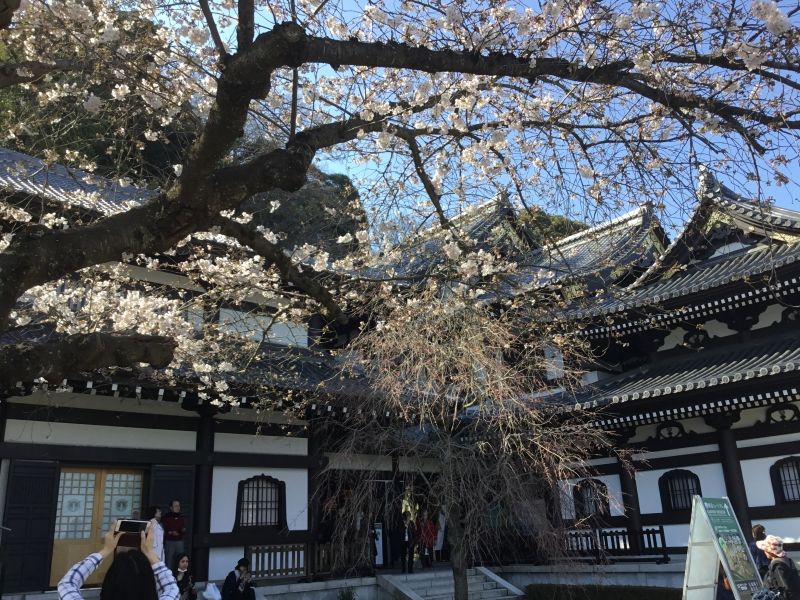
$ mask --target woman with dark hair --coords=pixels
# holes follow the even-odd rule
[[[178,588],[171,572],[155,553],[153,546],[154,536],[151,528],[147,533],[142,532],[140,548],[117,553],[103,580],[100,597],[101,600],[178,600]],[[65,575],[58,584],[59,600],[84,600],[79,590],[88,576],[95,571],[104,559],[114,555],[121,533],[115,533],[113,527],[105,536],[102,548],[74,565]]]
[[[223,600],[255,600],[255,592],[252,586],[251,580],[252,576],[250,572],[250,561],[246,558],[241,558],[238,562],[235,570],[231,571],[225,580],[221,594]]]
[[[193,600],[197,597],[197,593],[194,588],[192,575],[189,569],[189,557],[187,553],[181,552],[176,555],[173,573],[179,590],[180,600]]]

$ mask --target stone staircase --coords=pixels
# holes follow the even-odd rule
[[[387,585],[382,585],[387,591],[391,591],[394,598],[404,600],[454,600],[454,584],[452,571],[443,569],[436,569],[418,572],[414,574],[388,575],[380,577],[394,589],[389,590]],[[523,593],[519,590],[486,568],[479,567],[473,569],[469,569],[467,573],[469,600],[519,600]]]

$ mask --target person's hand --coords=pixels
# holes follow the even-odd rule
[[[161,557],[156,554],[154,547],[155,537],[155,529],[152,525],[147,528],[147,530],[140,533],[141,539],[140,548],[142,552],[147,558],[152,566],[153,565],[161,561]]]
[[[113,525],[105,535],[103,541],[103,546],[99,552],[103,557],[104,559],[113,554],[119,542],[122,533],[118,533],[114,531]]]

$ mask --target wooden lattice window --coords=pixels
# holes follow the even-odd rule
[[[608,494],[606,485],[601,481],[594,479],[585,479],[578,482],[573,489],[573,496],[575,507],[576,519],[582,519],[607,515],[609,512]]]
[[[691,510],[693,495],[702,495],[700,483],[698,476],[690,471],[682,469],[676,469],[664,473],[659,479],[659,487],[663,511],[667,512],[674,511]]]
[[[240,482],[238,489],[235,530],[256,528],[281,530],[286,528],[285,489],[284,482],[262,474]]]
[[[771,476],[776,503],[800,502],[800,457],[796,456],[792,456],[780,460],[771,466]]]

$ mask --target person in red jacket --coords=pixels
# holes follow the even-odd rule
[[[417,530],[419,538],[419,550],[421,562],[423,567],[428,567],[432,566],[433,548],[436,538],[436,527],[433,521],[429,518],[427,510],[424,510],[421,517],[417,520]]]
[[[185,517],[180,513],[181,507],[179,500],[173,499],[170,504],[170,511],[161,518],[161,525],[164,530],[164,546],[165,562],[170,569],[176,569],[175,561],[178,555],[186,550],[184,540],[186,532],[186,528]]]

